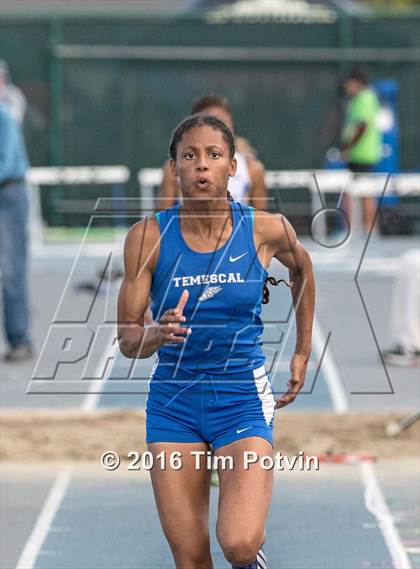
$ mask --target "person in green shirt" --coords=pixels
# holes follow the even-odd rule
[[[341,137],[341,145],[340,149],[348,168],[354,173],[367,173],[372,172],[382,156],[382,138],[378,123],[378,117],[380,109],[380,105],[377,95],[368,85],[368,78],[362,70],[354,68],[345,81],[344,85],[345,93],[349,98],[346,109]],[[365,197],[362,199],[363,217],[363,224],[365,231],[369,231],[374,221],[375,211],[375,198]],[[351,224],[352,217],[351,203],[348,195],[344,197],[344,208]]]

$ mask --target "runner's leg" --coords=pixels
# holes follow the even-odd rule
[[[154,457],[161,452],[165,452],[166,469],[161,469],[159,460],[155,459],[154,468],[150,471],[156,503],[163,531],[170,545],[177,569],[213,569],[210,551],[210,544],[208,527],[210,483],[211,470],[204,468],[196,468],[195,457],[190,451],[208,451],[211,447],[206,443],[183,443],[157,442],[148,444],[148,449],[153,453]],[[169,461],[171,453],[179,450],[182,460],[182,467],[178,471],[171,467]]]
[[[220,487],[218,517],[216,532],[219,543],[227,560],[235,566],[246,566],[255,562],[260,549],[265,540],[265,525],[272,494],[273,470],[264,470],[258,463],[250,465],[247,471],[244,467],[244,451],[254,451],[259,458],[263,456],[273,456],[273,447],[268,441],[261,437],[247,437],[219,448],[215,452],[215,456],[232,456],[234,469],[219,469]]]

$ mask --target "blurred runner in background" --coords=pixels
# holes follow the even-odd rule
[[[248,204],[258,209],[266,210],[268,206],[267,199],[267,192],[264,178],[265,170],[263,164],[255,157],[255,151],[246,139],[235,136],[237,170],[235,176],[229,178],[228,189],[234,201]],[[194,100],[191,109],[191,114],[200,114],[214,116],[223,121],[234,133],[234,126],[230,104],[227,98],[217,94],[209,93]],[[174,205],[175,201],[181,198],[181,194],[177,180],[171,175],[168,160],[163,167],[163,178],[161,188],[156,206],[157,210],[166,209]]]
[[[379,162],[382,152],[382,138],[378,123],[380,104],[374,90],[369,87],[367,75],[360,69],[354,67],[344,84],[345,92],[349,99],[346,108],[342,133],[342,143],[340,149],[348,168],[355,173],[368,173],[373,172],[375,165]],[[365,232],[369,232],[374,221],[376,207],[374,198],[368,197],[362,197],[363,217],[363,227]],[[350,196],[344,195],[344,207],[351,224],[352,220],[352,210]]]

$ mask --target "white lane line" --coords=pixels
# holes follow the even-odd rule
[[[398,532],[395,526],[393,517],[387,506],[381,489],[377,480],[373,466],[371,462],[363,461],[359,464],[361,475],[365,489],[364,495],[366,509],[375,516],[393,561],[394,567],[401,569],[412,569],[410,562],[405,551]],[[339,373],[331,354],[327,347],[322,364],[322,370],[325,376],[333,404],[334,410],[339,413],[344,413],[348,411],[348,403]],[[314,346],[318,354],[321,354],[325,345],[325,340],[317,320],[314,320],[313,334]]]
[[[331,345],[329,344],[325,352],[323,360],[321,365],[321,369],[325,377],[333,408],[336,413],[342,414],[348,412],[349,408],[348,402],[343,384],[333,357],[331,353]],[[320,358],[325,347],[326,339],[323,334],[317,319],[314,317],[313,328],[313,340],[314,348]]]
[[[117,327],[113,325],[109,328],[104,351],[99,357],[98,362],[95,368],[94,377],[99,377],[99,380],[93,380],[89,386],[89,391],[81,405],[81,410],[87,412],[93,411],[97,407],[100,396],[105,387],[106,382],[113,367],[117,356],[119,352],[119,347],[117,331]],[[104,314],[108,313],[112,305],[111,300],[115,292],[119,290],[122,280],[113,281],[108,277],[100,285],[106,287],[106,297],[105,301]],[[111,262],[109,268],[113,268]],[[85,368],[82,373],[83,376]]]
[[[106,382],[115,363],[115,360],[119,352],[119,347],[118,340],[115,340],[115,343],[109,348],[102,353],[96,366],[95,370],[94,377],[100,377],[104,369],[106,370],[102,379],[90,381],[89,390],[81,405],[81,410],[85,412],[90,412],[97,408],[99,399],[105,387]],[[112,340],[115,335],[115,330],[112,328],[107,345],[110,346]]]
[[[364,496],[366,509],[375,516],[393,561],[393,567],[400,569],[412,569],[411,564],[400,538],[398,531],[395,526],[393,517],[387,505],[375,473],[372,463],[368,462],[361,462],[359,466],[361,475],[365,488]]]
[[[33,569],[36,560],[40,550],[48,534],[51,525],[68,487],[70,479],[70,471],[62,471],[56,478],[51,489],[49,494],[39,515],[33,530],[27,541],[16,566],[16,569]]]
[[[17,564],[16,569],[33,569],[36,560],[42,546],[50,530],[51,525],[63,499],[71,479],[71,471],[64,471],[58,475],[54,482],[49,494],[39,515],[33,530],[22,552]],[[97,406],[98,401],[119,350],[118,340],[113,345],[104,351],[100,357],[95,369],[94,377],[100,377],[104,369],[106,369],[103,379],[98,380],[94,380],[90,383],[88,392],[81,405],[81,410],[88,412],[94,410]],[[116,336],[114,327],[112,327],[109,336],[109,341],[105,345],[110,346],[112,338]]]

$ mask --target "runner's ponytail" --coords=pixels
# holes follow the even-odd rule
[[[273,277],[272,276],[268,276],[265,281],[264,283],[263,294],[262,304],[267,304],[269,301],[269,291],[267,283],[267,281],[272,285],[277,286],[282,282],[287,285],[290,289],[293,285],[293,282],[290,283],[284,279],[281,279],[277,280]]]

